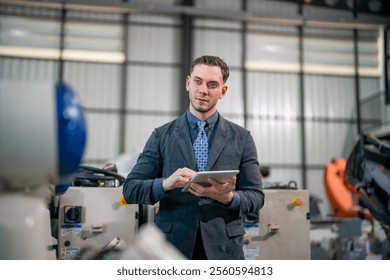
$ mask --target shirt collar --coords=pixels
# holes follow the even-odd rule
[[[194,116],[188,109],[186,112],[186,116],[191,128],[194,129],[196,128],[197,130],[197,121],[199,121],[199,119]],[[218,119],[219,115],[218,111],[215,112],[215,113],[206,120],[205,120],[207,124],[208,129],[212,130],[214,127],[214,126]]]

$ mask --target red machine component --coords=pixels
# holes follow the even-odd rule
[[[367,220],[373,223],[373,217],[369,211],[369,210],[361,206],[356,202],[357,194],[357,190],[350,184],[346,180],[345,169],[346,171],[346,160],[342,158],[337,158],[327,165],[325,169],[324,180],[326,192],[332,209],[333,209],[335,217],[342,218],[355,217],[359,217]]]

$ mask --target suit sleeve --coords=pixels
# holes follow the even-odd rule
[[[162,159],[159,150],[159,138],[158,131],[155,129],[146,144],[135,165],[127,177],[124,183],[123,192],[124,197],[127,203],[132,204],[153,204],[165,196],[164,191],[157,189],[152,195],[152,188],[162,188],[160,180],[156,181],[156,178],[161,177],[161,173]]]
[[[264,194],[262,190],[262,181],[260,175],[260,170],[258,161],[257,156],[257,152],[255,144],[252,136],[248,130],[246,137],[246,141],[241,161],[239,181],[238,187],[236,191],[240,197],[240,213],[256,213],[263,207],[264,203]]]

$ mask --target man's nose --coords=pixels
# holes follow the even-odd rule
[[[208,89],[206,84],[204,83],[199,86],[199,91],[198,89],[199,93],[201,93],[202,95],[206,95],[208,93]]]

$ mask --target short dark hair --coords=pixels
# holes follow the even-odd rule
[[[205,55],[195,59],[191,64],[190,69],[190,75],[193,71],[195,66],[201,64],[220,67],[222,74],[223,78],[223,82],[224,80],[225,84],[229,76],[229,68],[225,62],[220,58],[216,56],[213,56]]]

